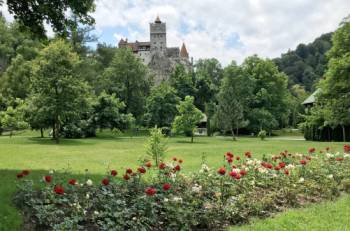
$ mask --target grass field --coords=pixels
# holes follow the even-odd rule
[[[62,140],[61,144],[57,145],[47,138],[45,139],[37,138],[38,133],[28,132],[11,138],[7,137],[0,137],[0,230],[18,230],[21,223],[21,217],[18,212],[11,204],[11,198],[16,189],[15,184],[15,174],[22,169],[28,169],[32,170],[31,177],[38,179],[49,170],[53,169],[61,171],[68,170],[73,174],[84,174],[86,169],[96,178],[104,174],[109,166],[118,170],[136,166],[138,162],[138,158],[145,153],[145,145],[147,137],[116,137],[108,133],[99,134],[97,138],[69,140]],[[169,138],[168,145],[167,157],[176,156],[184,160],[183,168],[185,172],[195,171],[200,167],[202,160],[204,154],[210,167],[218,167],[222,161],[222,157],[225,152],[230,151],[236,154],[241,154],[247,151],[251,151],[255,157],[260,158],[264,155],[277,154],[285,150],[292,152],[306,152],[309,147],[314,147],[318,149],[323,149],[328,146],[335,150],[341,151],[344,143],[314,142],[310,142],[296,139],[292,137],[289,139],[283,136],[280,140],[278,137],[265,141],[261,141],[255,138],[246,137],[238,139],[235,143],[228,137],[196,137],[193,144],[189,143],[189,138],[180,137],[178,138]],[[350,207],[349,199],[346,202]]]
[[[345,196],[334,202],[326,202],[319,204],[312,205],[307,208],[291,210],[284,213],[281,213],[272,218],[254,221],[251,224],[238,227],[231,228],[230,231],[270,231],[274,230],[283,231],[302,231],[306,230],[311,231],[346,231],[350,230],[350,196]]]

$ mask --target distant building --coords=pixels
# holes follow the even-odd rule
[[[153,23],[150,23],[150,42],[140,42],[136,40],[135,42],[130,42],[126,39],[121,39],[118,44],[118,48],[131,48],[134,54],[140,58],[144,63],[146,65],[148,65],[155,75],[155,80],[156,84],[157,84],[168,79],[171,72],[176,65],[177,64],[183,64],[189,72],[192,67],[192,63],[189,59],[189,54],[184,43],[183,42],[182,46],[180,50],[179,47],[167,47],[166,23],[160,20],[159,15]]]

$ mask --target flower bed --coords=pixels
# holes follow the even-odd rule
[[[223,165],[218,169],[211,169],[204,163],[198,172],[187,175],[182,174],[181,165],[183,161],[174,157],[169,163],[162,162],[157,167],[150,162],[145,162],[136,169],[127,168],[121,175],[115,170],[109,170],[109,174],[102,178],[100,182],[94,182],[89,179],[65,179],[60,175],[51,172],[42,178],[39,187],[26,177],[30,172],[25,170],[18,174],[19,184],[19,189],[14,199],[15,203],[24,213],[27,223],[39,230],[220,230],[229,225],[238,224],[246,222],[252,217],[265,217],[289,207],[296,207],[326,199],[332,199],[338,196],[343,192],[350,192],[350,146],[346,145],[343,153],[333,153],[328,149],[317,152],[314,148],[309,149],[307,154],[292,154],[285,151],[276,156],[260,160],[254,159],[252,154],[248,152],[240,156],[229,152],[224,155]]]

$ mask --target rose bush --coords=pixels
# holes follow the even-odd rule
[[[317,153],[315,148],[310,148],[306,154],[283,152],[274,156],[260,160],[253,158],[254,154],[247,152],[242,155],[233,154],[229,152],[224,155],[223,162],[219,168],[211,168],[204,162],[198,172],[194,172],[187,175],[182,174],[181,159],[175,157],[168,163],[162,162],[157,165],[148,161],[142,164],[136,169],[126,168],[125,173],[119,178],[116,170],[112,170],[99,181],[72,179],[65,181],[53,172],[43,177],[42,184],[38,186],[26,177],[31,171],[25,170],[17,174],[19,184],[19,188],[14,200],[17,206],[24,212],[26,221],[39,230],[220,230],[229,225],[247,222],[251,217],[265,217],[289,207],[296,207],[326,199],[333,199],[342,193],[350,191],[350,161],[349,146],[345,145],[343,154],[332,152],[328,149]]]

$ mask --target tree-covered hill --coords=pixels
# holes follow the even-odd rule
[[[289,79],[289,86],[296,84],[303,85],[308,92],[314,90],[314,84],[324,75],[327,63],[326,52],[330,49],[332,44],[331,39],[332,33],[328,33],[322,35],[314,40],[313,42],[306,45],[304,44],[299,44],[295,50],[290,50],[286,53],[282,54],[280,58],[273,59],[278,66],[280,71],[282,71],[288,75]]]

